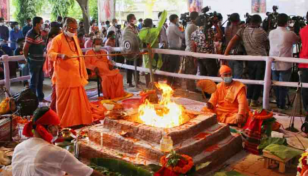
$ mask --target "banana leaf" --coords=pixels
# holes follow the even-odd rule
[[[91,159],[91,166],[95,168],[96,166],[102,167],[107,169],[111,172],[116,172],[114,173],[119,174],[122,176],[153,176],[153,171],[147,170],[142,167],[134,165],[124,161],[116,159],[102,158],[93,158],[95,159]]]
[[[158,25],[156,28],[142,28],[138,35],[140,40],[142,42],[142,46],[144,44],[150,44],[151,48],[158,48],[158,42],[159,35],[167,18],[167,11],[163,11],[163,12],[159,20]],[[163,63],[161,55],[156,55],[152,61],[152,65],[155,69],[159,69],[161,68]],[[149,63],[150,65],[149,56],[147,55],[143,55],[143,62],[146,68],[150,68]]]
[[[264,137],[266,138],[262,138],[261,141],[260,145],[258,147],[259,150],[262,150],[271,144],[276,144],[283,145],[287,146],[287,142],[285,138],[280,138]]]

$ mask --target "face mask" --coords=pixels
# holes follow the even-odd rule
[[[137,24],[137,20],[135,20],[131,23],[136,24]]]
[[[102,47],[101,45],[96,45],[94,48],[95,51],[100,51]]]
[[[94,23],[94,26],[97,26],[97,23]]]
[[[18,29],[19,29],[19,26],[17,25],[13,28]]]
[[[112,39],[115,39],[117,37],[114,35],[113,34]]]
[[[232,77],[225,77],[223,78],[224,82],[228,84],[232,82]]]
[[[64,31],[64,34],[67,36],[72,38],[73,36],[74,38],[75,33],[72,33],[68,31]]]
[[[0,23],[0,26],[4,26],[4,23]]]

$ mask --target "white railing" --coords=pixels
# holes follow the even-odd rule
[[[271,86],[297,87],[299,83],[293,82],[280,82],[271,80],[271,66],[273,61],[289,62],[294,63],[303,63],[308,64],[308,59],[288,58],[276,57],[254,56],[228,56],[213,54],[207,54],[191,52],[175,50],[159,49],[153,49],[154,53],[170,55],[191,56],[200,59],[210,59],[231,60],[254,61],[262,61],[266,63],[265,74],[264,80],[257,80],[239,79],[235,79],[240,81],[245,84],[264,85],[263,98],[263,108],[269,109],[269,97]],[[25,76],[11,79],[9,72],[9,62],[14,61],[20,61],[25,59],[24,56],[9,56],[5,55],[0,58],[0,62],[3,62],[4,66],[4,80],[0,80],[0,85],[4,83],[8,91],[10,87],[11,82],[16,82],[30,79],[30,76]],[[172,73],[158,70],[154,70],[154,74],[174,77],[178,78],[189,79],[195,80],[208,79],[212,80],[216,82],[222,82],[221,78],[217,77],[201,76],[185,74]],[[118,63],[116,63],[116,66],[122,68],[134,70],[135,66]],[[115,52],[121,52],[120,48],[103,47],[108,53]],[[138,71],[146,72],[150,72],[149,69],[141,67],[137,67]],[[308,88],[308,83],[303,83],[303,88]],[[89,49],[83,49],[84,52]]]

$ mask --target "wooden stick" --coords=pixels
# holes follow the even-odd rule
[[[201,89],[202,95],[206,103],[208,102],[204,91],[202,90]]]

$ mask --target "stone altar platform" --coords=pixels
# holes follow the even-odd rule
[[[117,120],[106,117],[103,124],[99,124],[88,128],[89,141],[81,141],[80,146],[80,157],[83,159],[89,159],[99,157],[107,157],[121,159],[136,164],[142,164],[146,165],[151,164],[159,164],[159,160],[164,154],[160,149],[160,141],[166,129],[154,127],[126,120]],[[231,135],[229,127],[227,125],[218,123],[215,114],[208,113],[198,115],[186,123],[180,126],[171,128],[168,129],[168,135],[172,138],[175,150],[179,153],[186,154],[192,157],[195,164],[210,162],[209,166],[197,172],[203,175],[208,174],[218,169],[226,160],[230,158],[242,149],[241,140],[240,136]],[[198,108],[203,107],[203,103],[202,103],[180,98],[175,101],[190,110],[198,110]]]

